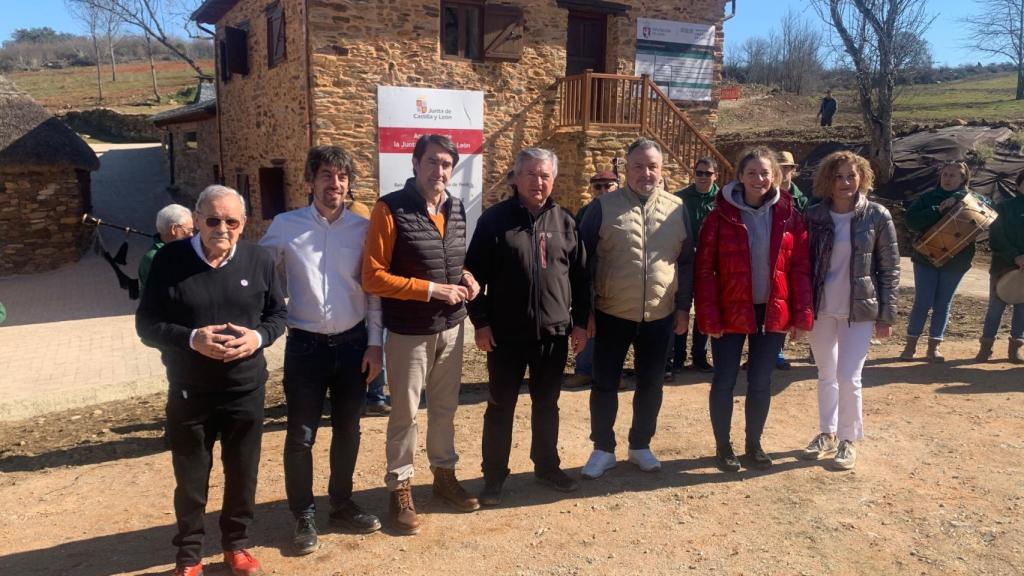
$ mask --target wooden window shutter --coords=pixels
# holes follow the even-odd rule
[[[277,34],[275,38],[274,50],[275,60],[279,62],[283,61],[286,56],[285,29],[285,16],[282,10],[277,19]]]
[[[244,75],[249,74],[248,51],[248,31],[244,29],[227,26],[225,29],[225,37],[227,49],[227,57],[228,71],[232,73],[238,73]]]
[[[220,75],[222,81],[225,82],[230,81],[231,73],[228,63],[227,48],[227,42],[221,39],[218,43],[218,51]]]
[[[517,6],[487,4],[484,11],[484,59],[517,60],[522,56],[524,41],[524,24],[523,11]]]
[[[267,43],[268,65],[270,69],[285,59],[285,25],[283,9],[276,3],[267,8]]]

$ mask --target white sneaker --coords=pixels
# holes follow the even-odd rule
[[[655,472],[661,470],[661,464],[650,449],[630,449],[628,453],[628,461],[638,467],[645,472]]]
[[[595,479],[600,477],[610,470],[616,467],[617,463],[616,458],[614,453],[594,449],[587,462],[581,471],[582,477],[586,479]]]

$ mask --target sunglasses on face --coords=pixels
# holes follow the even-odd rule
[[[709,177],[714,175],[716,173],[713,171],[709,171],[695,170],[694,174],[698,177]]]
[[[241,224],[241,220],[233,218],[229,218],[223,219],[215,217],[206,217],[204,221],[206,226],[210,228],[219,228],[222,221],[229,230],[236,230]]]
[[[614,185],[613,183],[595,183],[591,186],[596,190],[603,190],[607,191],[612,189]]]

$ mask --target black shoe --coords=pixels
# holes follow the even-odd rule
[[[538,483],[562,492],[573,492],[579,489],[579,482],[569,476],[559,468],[543,472],[539,471],[535,472],[535,478]]]
[[[342,506],[333,510],[330,514],[329,519],[332,526],[341,528],[354,533],[371,533],[380,530],[381,526],[379,519],[375,516],[365,512],[357,504],[350,500]]]
[[[695,358],[691,365],[692,369],[702,373],[710,373],[714,371],[713,366],[704,358]]]
[[[385,403],[379,404],[368,404],[364,406],[362,414],[365,416],[388,416],[391,411],[391,407]]]
[[[754,467],[761,469],[768,469],[773,465],[773,461],[762,448],[759,442],[757,443],[747,444],[746,449],[745,458],[751,461]]]
[[[481,506],[496,506],[500,504],[502,499],[502,492],[503,482],[485,482],[485,486],[478,496],[478,500]]]
[[[292,543],[297,554],[302,555],[306,555],[315,552],[319,547],[317,531],[313,515],[304,515],[297,518],[293,534]]]
[[[715,457],[718,468],[724,472],[738,472],[741,468],[741,464],[734,451],[731,444],[724,444],[717,447]]]
[[[791,363],[784,358],[777,358],[775,364],[776,369],[780,370],[787,371],[791,369]]]

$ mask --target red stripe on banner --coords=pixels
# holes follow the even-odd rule
[[[484,134],[483,130],[469,129],[460,129],[379,127],[379,153],[412,153],[416,142],[419,137],[426,134],[437,134],[449,137],[456,145],[460,155],[477,154],[482,153]]]

